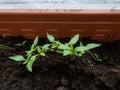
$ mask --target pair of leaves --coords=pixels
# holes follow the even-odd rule
[[[35,56],[31,56],[27,64],[26,63],[26,67],[31,73],[32,71],[32,67],[34,62],[35,62],[37,55],[33,55]],[[21,55],[17,55],[9,57],[11,59],[15,61],[25,61],[26,59]]]
[[[27,58],[26,59],[21,55],[17,55],[9,57],[11,59],[15,61],[23,61],[24,63],[24,65],[25,63],[27,68],[31,73],[32,71],[32,66],[34,62],[36,59],[37,55],[33,55],[33,52],[37,50],[38,50],[38,51],[41,55],[45,56],[44,53],[40,52],[42,51],[38,49],[40,48],[37,48],[38,40],[38,35],[33,42],[33,43],[29,51],[26,51],[27,55],[26,53]]]

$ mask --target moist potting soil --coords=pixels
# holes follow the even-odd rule
[[[0,90],[120,90],[120,41],[116,41],[107,43],[102,43],[102,46],[101,46],[90,51],[95,53],[103,60],[101,61],[96,61],[92,58],[90,54],[87,53],[82,56],[83,57],[67,56],[65,57],[60,54],[54,53],[47,53],[46,57],[41,57],[37,59],[33,65],[33,72],[29,72],[26,68],[24,64],[22,62],[18,62],[11,60],[7,57],[17,55],[25,55],[25,51],[29,50],[30,47],[33,41],[34,40],[27,40],[26,44],[23,46],[19,47],[14,45],[14,44],[23,42],[25,39],[21,37],[0,37],[0,44],[8,46],[12,48],[14,48],[14,50],[2,49],[0,49]],[[85,44],[93,42],[97,42],[99,41],[95,41],[88,38],[84,38],[85,39],[82,39],[83,43]],[[39,40],[39,44],[42,45],[46,43],[49,43],[47,39],[41,38]],[[70,38],[66,38],[64,39],[59,39],[63,42],[68,42]]]

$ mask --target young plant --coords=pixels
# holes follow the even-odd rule
[[[25,45],[27,41],[26,39],[25,41],[24,41],[21,43],[13,44],[16,46],[25,46]]]
[[[98,57],[98,55],[89,51],[90,50],[98,47],[102,45],[101,44],[91,43],[84,46],[82,42],[80,42],[80,46],[75,47],[74,51],[76,56],[80,57],[81,56],[85,53],[87,52],[88,53],[95,59],[93,60],[100,61],[102,60]]]
[[[14,48],[9,47],[5,45],[0,44],[0,49],[9,50],[14,50]]]
[[[70,55],[75,55],[79,57],[81,57],[84,53],[88,52],[91,56],[92,55],[93,58],[98,61],[102,61],[101,60],[98,56],[98,55],[94,53],[93,55],[89,50],[90,50],[97,47],[101,46],[101,44],[92,43],[88,44],[87,44],[85,47],[81,41],[80,40],[80,45],[76,47],[73,46],[78,42],[79,38],[79,34],[78,34],[74,36],[69,42],[64,44],[60,44],[58,47],[59,51],[62,51],[58,53],[62,53],[64,57],[65,56]]]
[[[72,38],[71,39],[68,43],[62,44],[61,43],[58,47],[58,51],[57,49],[58,53],[62,53],[63,55],[64,56],[71,55],[75,54],[74,49],[74,45],[78,42],[79,38],[79,34],[76,35]]]
[[[23,64],[26,64],[26,68],[31,72],[32,72],[32,68],[33,64],[37,58],[37,57],[41,56],[45,56],[45,53],[43,52],[41,47],[37,45],[38,43],[38,36],[37,36],[34,41],[32,45],[31,46],[30,50],[28,51],[24,51],[26,52],[26,56],[24,57],[23,55],[19,55],[11,56],[9,58],[16,61],[23,61]]]
[[[56,40],[55,39],[53,36],[47,33],[47,38],[49,41],[50,42],[53,44],[49,44],[47,45],[48,47],[46,48],[50,48],[48,50],[55,52],[58,48],[58,46],[62,43]],[[46,46],[46,45],[45,45],[45,46]]]

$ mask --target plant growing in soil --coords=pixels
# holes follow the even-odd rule
[[[61,42],[60,42],[56,40],[55,39],[53,36],[47,33],[47,38],[49,41],[50,42],[52,43],[50,44],[46,44],[49,45],[47,46],[51,48],[47,49],[54,52],[57,50],[58,50],[59,45],[61,45]]]
[[[0,44],[0,49],[9,50],[14,50],[14,48],[9,47],[5,45]]]
[[[25,41],[24,41],[21,43],[13,44],[16,46],[25,46],[25,45],[27,41],[26,39]]]
[[[78,42],[79,38],[79,34],[76,35],[72,38],[71,39],[68,43],[62,44],[61,43],[58,47],[59,51],[62,51],[58,53],[62,53],[64,57],[65,56],[70,55],[75,55],[79,57],[81,57],[84,53],[88,52],[95,60],[100,61],[102,60],[98,57],[98,55],[89,51],[90,50],[97,47],[101,46],[101,44],[92,43],[88,44],[87,44],[85,47],[81,41],[80,40],[80,45],[75,47],[74,45]]]
[[[84,44],[80,41],[80,45],[79,46],[75,46],[75,45],[79,40],[79,34],[78,34],[71,38],[69,42],[68,43],[64,43],[64,44],[56,40],[55,39],[53,36],[47,33],[47,37],[50,43],[51,42],[50,44],[44,44],[43,46],[39,46],[38,43],[38,36],[34,39],[33,44],[31,46],[30,50],[24,52],[26,52],[25,58],[23,55],[19,55],[11,56],[9,58],[16,61],[23,61],[24,64],[26,64],[26,68],[31,72],[32,72],[32,68],[33,64],[38,57],[42,56],[46,56],[46,52],[54,52],[63,54],[63,56],[74,55],[80,57],[85,53],[87,52],[96,60],[100,61],[99,56],[98,58],[97,54],[95,54],[89,51],[90,50],[94,48],[98,47],[102,44],[91,43],[86,45],[82,45]]]
[[[17,61],[23,61],[24,63],[25,65],[26,63],[26,67],[31,73],[32,71],[32,66],[35,61],[36,60],[38,56],[45,56],[45,53],[43,52],[41,47],[36,45],[38,44],[38,37],[39,36],[37,36],[34,41],[32,45],[31,46],[30,50],[28,51],[26,51],[26,57],[25,55],[26,58],[23,57],[25,56],[21,55],[17,55],[9,57],[11,59]]]

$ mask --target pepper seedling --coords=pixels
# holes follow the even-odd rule
[[[9,50],[13,50],[15,49],[8,46],[0,44],[0,49]]]
[[[48,50],[55,52],[58,48],[58,46],[62,43],[56,40],[55,39],[53,36],[47,33],[47,38],[49,41],[50,42],[52,43],[50,44],[48,44],[49,49]]]
[[[74,45],[78,42],[79,38],[79,34],[78,34],[73,37],[71,39],[68,43],[62,44],[61,43],[58,47],[58,50],[62,52],[58,52],[61,53],[64,55],[62,56],[73,55],[75,54],[74,49]]]
[[[25,55],[26,58],[23,57],[25,56],[20,55],[10,56],[9,58],[16,61],[23,61],[23,64],[26,64],[26,68],[31,72],[32,72],[32,68],[33,64],[37,58],[37,57],[41,56],[45,56],[45,54],[40,47],[41,46],[36,45],[38,44],[38,35],[33,42],[33,45],[32,43],[31,47],[29,51],[26,51],[26,57]]]
[[[25,46],[25,45],[27,41],[26,39],[25,41],[24,41],[21,43],[13,44],[16,46],[20,46],[18,47],[24,46]]]

